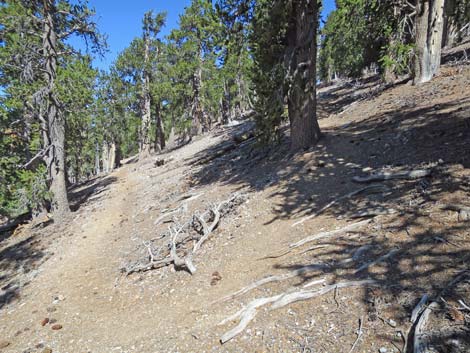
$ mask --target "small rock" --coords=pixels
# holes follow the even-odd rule
[[[41,352],[44,353],[52,353],[53,352],[51,348],[47,347]]]
[[[49,320],[49,324],[53,324],[57,323],[57,320],[53,318]]]
[[[380,353],[387,353],[388,351],[388,349],[384,347],[381,347],[379,350]]]
[[[6,341],[0,341],[0,349],[8,347],[10,344],[10,342]]]
[[[44,326],[49,323],[49,318],[44,318],[41,322],[41,326]]]
[[[391,327],[395,328],[397,325],[396,321],[395,321],[391,319],[390,318],[388,322]]]
[[[59,324],[55,324],[51,327],[53,331],[54,330],[58,330],[62,329],[63,326]]]

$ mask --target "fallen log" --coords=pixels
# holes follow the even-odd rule
[[[15,230],[19,225],[26,223],[31,219],[31,212],[27,212],[18,216],[14,219],[0,226],[0,233],[11,231]]]
[[[381,172],[362,177],[360,176],[356,176],[352,178],[353,181],[359,183],[368,183],[373,182],[390,180],[397,179],[417,179],[426,177],[431,175],[432,171],[431,169],[418,169],[414,170],[409,170],[392,173],[390,172]]]

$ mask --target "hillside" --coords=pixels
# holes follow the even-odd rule
[[[20,227],[14,234],[0,238],[0,352],[9,352],[311,352],[411,352],[416,326],[409,321],[413,310],[425,293],[434,303],[428,321],[422,327],[436,352],[466,352],[470,350],[470,275],[468,267],[470,256],[470,168],[470,66],[448,63],[431,82],[417,86],[404,84],[382,89],[374,79],[326,87],[319,90],[319,122],[324,134],[318,145],[303,153],[289,154],[288,131],[279,147],[258,147],[249,134],[254,125],[248,120],[215,129],[182,147],[139,162],[128,160],[120,169],[72,189],[73,216],[65,225],[47,224]],[[191,260],[197,271],[191,276],[183,265],[176,269],[172,264],[149,270],[145,268],[150,256],[169,253],[172,240],[171,226],[198,223],[193,220],[237,194],[237,199],[220,212],[220,220]],[[274,297],[251,312],[257,316],[238,335],[221,345],[220,338],[239,323],[239,318],[221,323],[256,298]],[[180,257],[190,253],[205,227],[200,221],[177,248]],[[301,291],[315,297],[273,309],[279,294]],[[356,183],[352,179],[376,174],[400,176],[372,183]],[[327,234],[295,247],[291,245],[313,235],[352,226],[348,231]],[[237,296],[230,295],[269,275],[278,275]],[[217,213],[208,212],[205,221],[210,225]],[[146,271],[129,273],[139,268]]]

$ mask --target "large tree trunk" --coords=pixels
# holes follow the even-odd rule
[[[105,141],[104,140],[102,147],[102,155],[101,159],[102,163],[102,170],[104,173],[108,173],[110,171],[109,168],[110,162],[109,164],[110,149],[108,143]]]
[[[441,46],[443,34],[443,26],[444,0],[417,0],[416,11],[416,49],[417,53],[414,66],[414,84],[419,84],[429,81],[439,70],[441,58]]]
[[[44,148],[48,151],[44,158],[47,166],[49,189],[52,195],[52,202],[51,207],[54,215],[54,219],[59,222],[63,220],[70,211],[67,194],[65,172],[65,125],[63,117],[58,108],[59,104],[55,95],[55,84],[57,65],[57,35],[55,31],[53,16],[54,8],[54,0],[44,0],[44,30],[42,40],[45,67],[44,74],[44,79],[47,84],[47,93],[45,105],[45,112],[43,127],[47,128],[43,133]]]
[[[444,25],[443,32],[442,47],[452,47],[457,41],[459,32],[458,27],[454,18],[456,10],[456,0],[445,0],[444,17]]]
[[[150,128],[151,120],[151,106],[150,83],[150,75],[147,68],[149,59],[149,54],[150,46],[149,42],[148,35],[144,35],[144,42],[145,46],[144,51],[144,67],[142,81],[142,88],[141,115],[142,123],[141,121],[140,142],[140,148],[139,153],[140,157],[145,157],[150,155],[151,144],[149,132]]]
[[[293,21],[290,25],[288,36],[289,45],[291,48],[289,62],[289,68],[292,79],[288,94],[288,109],[291,132],[291,149],[295,150],[308,148],[317,142],[321,135],[316,115],[316,57],[317,53],[316,44],[318,20],[318,0],[293,0]]]
[[[114,168],[119,168],[121,165],[122,157],[122,153],[121,146],[119,142],[115,142],[115,146],[116,146],[115,150],[114,159]]]
[[[99,175],[101,171],[100,166],[100,151],[98,142],[96,142],[95,149],[95,168],[94,166],[95,171],[95,175]]]
[[[200,63],[193,77],[193,99],[191,112],[192,114],[192,135],[200,135],[203,130],[203,113],[200,98],[202,82],[202,67],[201,69],[202,64]]]
[[[156,121],[155,120],[156,128],[155,130],[156,134],[155,149],[157,152],[161,151],[165,149],[165,137],[164,128],[161,115],[160,103],[158,101],[155,105]]]

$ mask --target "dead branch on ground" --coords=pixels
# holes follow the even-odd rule
[[[201,215],[195,214],[188,218],[189,220],[181,224],[176,223],[174,226],[168,228],[168,232],[160,235],[159,237],[143,244],[148,255],[148,260],[144,263],[139,262],[123,270],[127,275],[138,272],[143,272],[164,267],[173,264],[176,270],[186,270],[193,275],[196,271],[196,267],[193,262],[192,259],[208,239],[218,225],[222,217],[226,215],[245,200],[245,196],[240,194],[236,194],[216,205],[211,207]],[[167,216],[183,210],[187,212],[187,202],[200,196],[200,194],[188,198],[184,200],[182,205],[175,209],[169,211],[162,216]],[[162,243],[158,251],[154,251],[152,247],[152,243],[158,240]],[[191,248],[189,244],[195,242]],[[158,220],[162,219],[161,215]]]

